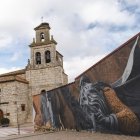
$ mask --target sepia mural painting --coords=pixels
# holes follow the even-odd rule
[[[76,129],[77,131],[84,130],[105,132],[114,133],[134,135],[140,135],[140,42],[139,36],[135,36],[135,37],[125,44],[101,61],[76,78],[74,82],[64,86],[52,90],[47,92],[43,89],[40,94],[33,97],[34,104],[34,108],[36,113],[34,122],[38,126],[46,126],[49,130],[50,128],[67,129]]]

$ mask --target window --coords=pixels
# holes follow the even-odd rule
[[[45,94],[46,92],[45,88],[44,90],[41,91],[41,94]]]
[[[25,104],[21,104],[21,111],[25,111]]]
[[[56,59],[58,62],[58,55],[56,55]]]
[[[51,62],[51,58],[50,51],[47,50],[45,53],[45,59],[46,63],[47,63]]]
[[[40,37],[41,42],[44,42],[45,41],[45,37],[43,32],[42,34],[41,32]]]
[[[36,61],[36,64],[41,64],[41,53],[40,52],[36,52],[35,56],[36,58],[35,57]]]
[[[10,113],[6,113],[6,116],[10,116]]]

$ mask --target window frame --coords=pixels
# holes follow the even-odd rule
[[[40,41],[43,42],[45,41],[45,36],[44,32],[41,32],[40,35]],[[42,37],[43,37],[43,38],[42,39]]]
[[[24,108],[26,108],[25,104],[21,104],[21,111],[26,111],[26,109]]]
[[[46,50],[45,53],[45,63],[50,63],[51,61],[51,52],[48,50]]]
[[[35,54],[35,58],[36,64],[41,64],[41,53],[40,52],[36,52]],[[40,61],[38,60],[36,59],[40,59]]]

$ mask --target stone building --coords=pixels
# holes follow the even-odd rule
[[[33,106],[32,101],[32,95],[36,95],[41,93],[42,89],[47,91],[60,86],[67,84],[68,80],[67,81],[68,78],[64,71],[63,66],[63,57],[56,49],[57,42],[54,39],[52,35],[50,38],[50,27],[48,23],[41,23],[40,25],[35,28],[34,28],[36,35],[35,39],[33,39],[33,42],[29,45],[30,49],[30,58],[26,67],[23,69],[0,75],[0,104],[1,102],[0,108],[3,112],[5,116],[6,117],[10,119],[10,124],[12,125],[16,125],[18,121],[20,123],[31,122],[32,120],[32,115],[33,109],[32,111]],[[7,104],[2,104],[2,103],[6,103]]]

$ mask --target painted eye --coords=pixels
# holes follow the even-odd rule
[[[83,100],[86,100],[85,96],[84,98],[83,96]]]

